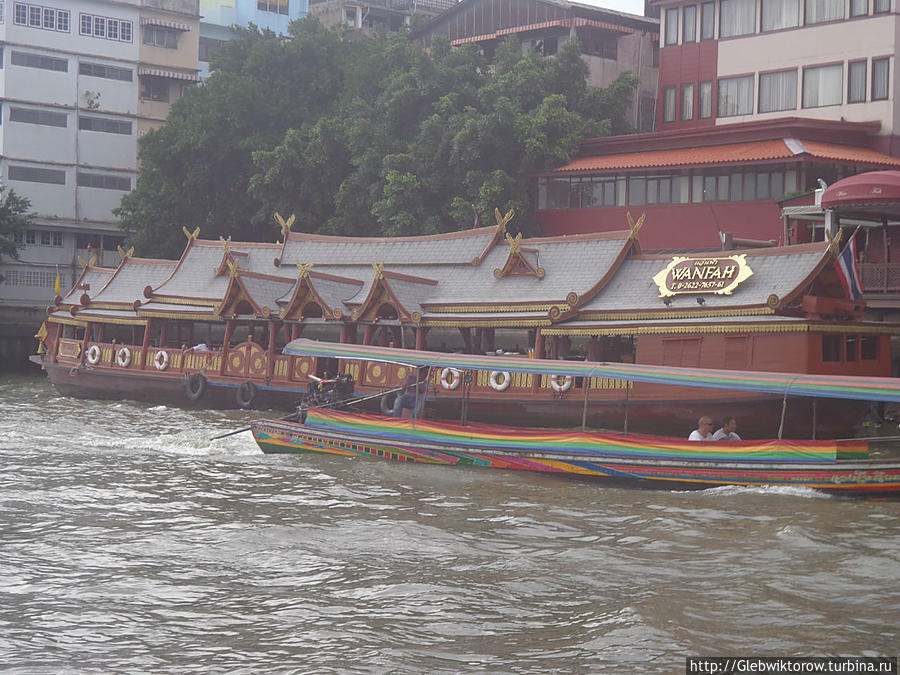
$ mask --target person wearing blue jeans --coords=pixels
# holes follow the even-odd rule
[[[410,408],[413,412],[412,418],[420,418],[423,410],[426,396],[427,386],[427,369],[423,378],[419,381],[418,368],[408,376],[403,386],[403,390],[401,394],[397,396],[393,408],[392,413],[394,417],[401,417],[403,408]]]

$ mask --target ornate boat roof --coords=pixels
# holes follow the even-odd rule
[[[513,213],[497,213],[497,226],[446,234],[388,239],[337,237],[290,232],[291,221],[281,221],[284,243],[251,243],[197,239],[199,231],[187,232],[188,242],[179,261],[140,259],[125,253],[117,271],[87,266],[75,288],[58,303],[58,308],[129,309],[132,317],[200,320],[245,319],[392,321],[427,326],[543,326],[580,332],[587,326],[634,328],[633,322],[723,321],[725,317],[803,315],[797,304],[832,261],[835,246],[826,242],[786,247],[649,256],[640,251],[638,233],[644,218],[619,232],[525,239],[506,230]]]

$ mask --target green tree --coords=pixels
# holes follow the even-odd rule
[[[273,240],[273,212],[296,215],[295,230],[352,235],[402,235],[442,232],[470,225],[473,205],[485,223],[496,208],[518,211],[517,227],[535,230],[531,174],[566,163],[582,138],[629,130],[623,119],[637,80],[628,73],[603,91],[586,87],[587,68],[573,40],[551,58],[523,53],[514,37],[501,44],[491,65],[474,45],[451,49],[447,39],[436,39],[428,53],[399,33],[344,42],[312,18],[293,23],[285,39],[253,28],[215,53],[210,80],[173,106],[167,124],[141,139],[141,177],[118,211],[122,224],[143,254],[178,255],[184,245],[180,227],[201,227],[202,235]]]
[[[20,245],[16,243],[16,235],[22,235],[31,224],[31,217],[29,213],[30,203],[28,199],[17,194],[10,188],[0,185],[0,261],[5,256],[18,260],[18,249]]]

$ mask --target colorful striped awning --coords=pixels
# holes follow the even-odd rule
[[[415,366],[446,367],[464,370],[500,371],[585,377],[602,377],[660,384],[790,395],[892,402],[900,402],[900,381],[896,378],[862,377],[676,367],[607,362],[531,359],[516,356],[451,354],[362,345],[320,342],[302,338],[290,342],[282,351],[288,355],[376,361]]]

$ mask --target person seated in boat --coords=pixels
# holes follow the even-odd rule
[[[687,440],[694,441],[709,441],[713,440],[713,436],[712,432],[713,424],[712,419],[708,416],[702,416],[698,421],[698,428],[692,431]]]
[[[743,439],[736,433],[737,424],[736,419],[732,416],[724,416],[722,423],[722,427],[715,432],[712,439],[716,441],[722,440],[733,441],[739,441]]]
[[[406,379],[403,385],[403,391],[397,397],[394,404],[392,412],[394,417],[401,417],[403,409],[407,408],[413,411],[412,418],[420,418],[423,410],[426,396],[428,381],[428,369],[425,368],[421,380],[419,376],[419,370],[417,367]]]

